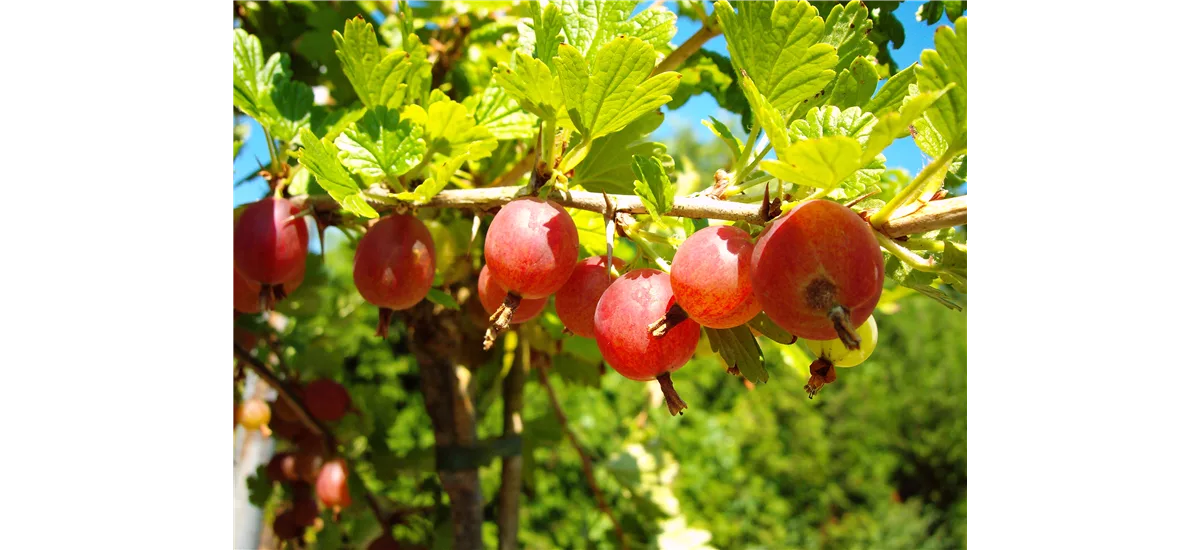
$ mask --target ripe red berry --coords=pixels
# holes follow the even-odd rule
[[[668,273],[653,269],[640,269],[623,274],[603,293],[597,305],[594,319],[596,340],[604,360],[615,370],[627,378],[640,381],[659,380],[672,415],[679,413],[686,405],[675,392],[669,374],[686,364],[696,350],[701,330],[700,325],[689,319],[683,320],[662,337],[652,337],[647,330],[648,325],[662,317],[675,302]]]
[[[485,265],[480,272],[477,285],[477,289],[481,303],[486,311],[493,312],[500,308],[506,298],[506,292],[495,280],[491,275],[489,268]],[[534,318],[542,312],[548,298],[522,299],[513,313],[510,324],[519,324]]]
[[[484,349],[490,348],[499,332],[506,330],[513,312],[522,299],[545,298],[557,291],[569,278],[577,260],[579,244],[577,230],[572,219],[560,205],[537,198],[522,198],[506,204],[494,218],[487,232],[484,249],[485,261],[497,283],[508,291],[501,307],[494,312],[491,319],[493,324],[485,334]]]
[[[293,502],[291,510],[295,522],[302,527],[307,527],[312,525],[319,516],[319,510],[317,504],[310,491],[297,491],[293,497]]]
[[[679,304],[691,319],[703,326],[721,329],[739,326],[754,318],[762,309],[753,291],[750,273],[754,243],[749,234],[734,226],[711,226],[698,231],[686,239],[679,247],[672,262],[670,277],[672,289]]]
[[[338,458],[327,462],[323,465],[316,481],[316,492],[318,497],[325,506],[334,509],[335,513],[341,509],[350,505],[351,501],[347,482],[348,474],[347,467],[344,459]]]
[[[290,509],[277,515],[272,525],[272,529],[276,537],[281,540],[291,540],[298,539],[303,533],[303,529],[297,524],[294,514]]]
[[[295,456],[291,453],[276,453],[275,456],[271,456],[271,461],[266,463],[266,477],[276,483],[288,482],[288,477],[283,475],[283,462],[289,459],[293,461],[293,467],[295,464]]]
[[[410,308],[422,300],[432,287],[436,263],[433,241],[429,231],[421,221],[410,215],[392,215],[381,219],[370,228],[359,243],[354,258],[354,284],[364,299],[380,308],[377,335],[386,338],[392,312]]]
[[[595,328],[594,317],[598,300],[616,277],[608,271],[605,257],[593,256],[578,262],[567,282],[557,291],[555,301],[556,312],[565,327],[573,333],[582,337],[595,338]],[[625,263],[618,258],[613,257],[613,267],[618,270],[624,269]]]
[[[305,265],[308,243],[307,226],[298,208],[286,200],[270,197],[247,206],[235,223],[234,234],[234,266],[244,277],[265,287],[262,295],[267,298],[268,309],[273,300],[286,295],[282,284],[302,275]]]
[[[859,339],[854,330],[870,316],[881,295],[884,276],[884,266],[881,251],[870,226],[849,208],[827,200],[805,201],[773,222],[759,237],[752,256],[751,275],[754,291],[768,317],[785,330],[804,339],[817,340],[841,339],[849,349],[857,349]]]
[[[342,385],[332,380],[326,379],[318,379],[308,384],[305,388],[303,394],[304,405],[320,421],[335,422],[341,419],[349,409],[350,403],[350,396]]]

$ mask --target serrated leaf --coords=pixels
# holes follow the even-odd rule
[[[300,134],[303,147],[298,154],[299,161],[317,180],[318,184],[346,209],[358,215],[369,218],[378,218],[378,213],[367,204],[361,193],[362,187],[338,160],[338,149],[332,142],[318,139],[308,128],[301,130]]]
[[[738,2],[736,14],[729,2],[722,0],[715,5],[714,11],[723,28],[733,65],[746,72],[769,103],[779,110],[790,111],[821,91],[838,74],[834,69],[838,61],[835,46],[822,42],[825,32],[824,25],[815,8],[803,1],[759,2]]]
[[[674,165],[663,144],[654,142],[638,142],[659,127],[665,116],[657,110],[644,115],[627,126],[622,130],[597,139],[592,145],[587,156],[575,169],[571,184],[580,186],[589,191],[622,194],[632,194],[635,177],[632,167],[633,154],[658,158],[670,174]]]
[[[775,149],[779,151],[787,148],[791,142],[787,132],[783,115],[762,94],[751,79],[744,75],[738,80],[756,120],[761,127]]]
[[[539,9],[536,5],[532,7],[532,24],[523,23],[519,31],[521,33],[522,51],[537,59],[541,60],[549,65],[556,54],[558,44],[566,40],[563,30],[564,22],[561,11],[558,6],[553,3],[549,3]],[[527,39],[526,35],[526,27],[532,36]]]
[[[835,47],[837,52],[838,62],[834,69],[839,73],[848,69],[857,57],[872,57],[876,48],[867,36],[873,27],[866,4],[861,2],[851,2],[844,5],[834,5],[825,19],[825,26],[822,41]]]
[[[797,342],[797,337],[789,333],[775,323],[764,313],[760,313],[746,324],[751,328],[774,341],[782,344],[789,345]]]
[[[253,475],[246,478],[246,482],[248,491],[248,499],[251,504],[261,509],[264,508],[271,496],[274,488],[274,484],[267,475],[267,465],[263,464],[258,467]]]
[[[449,294],[437,289],[432,289],[427,293],[426,297],[429,301],[451,310],[458,311],[460,308],[459,304]]]
[[[625,37],[615,39],[601,47],[594,62],[590,67],[579,51],[570,45],[560,45],[556,63],[558,67],[563,99],[571,119],[585,139],[589,141],[620,130],[638,118],[670,101],[670,94],[676,89],[680,75],[674,72],[667,72],[648,78],[655,66],[656,56],[651,44],[636,38]]]
[[[281,75],[277,75],[270,96],[277,116],[272,119],[270,126],[270,132],[277,139],[286,143],[290,143],[296,139],[300,129],[309,126],[314,95],[311,87],[301,82],[290,81]]]
[[[844,136],[853,138],[862,144],[866,143],[868,138],[876,124],[876,117],[870,113],[866,113],[857,107],[841,109],[835,106],[825,106],[812,109],[806,114],[804,119],[794,121],[789,128],[789,137],[793,142],[832,136]]]
[[[641,199],[651,217],[657,222],[661,221],[661,216],[671,209],[674,203],[675,187],[668,177],[661,163],[657,158],[634,155],[632,164],[635,177],[634,190]]]
[[[279,76],[290,77],[287,65],[280,53],[273,54],[268,62],[264,62],[261,44],[258,38],[241,29],[235,29],[233,45],[234,51],[234,106],[261,122],[265,114],[262,104],[269,95],[276,77]]]
[[[728,367],[737,367],[743,377],[756,384],[766,383],[770,377],[764,367],[762,350],[751,332],[747,326],[743,325],[729,329],[715,329],[704,327],[705,332],[714,348]]]
[[[868,103],[878,84],[878,76],[873,66],[861,56],[854,59],[849,68],[841,71],[831,88],[828,95],[827,104],[836,106],[841,108],[860,107]]]
[[[967,17],[957,19],[953,28],[947,26],[941,27],[935,32],[934,41],[936,50],[924,50],[921,55],[921,65],[916,69],[917,82],[921,92],[932,92],[945,89],[954,84],[927,112],[926,116],[938,133],[955,149],[965,149],[967,145]]]
[[[563,16],[563,31],[566,38],[566,43],[571,45],[586,58],[590,58],[591,51],[603,45],[607,37],[616,35],[615,29],[626,20],[636,7],[636,1],[588,0],[552,0],[553,4],[557,5]]]
[[[536,131],[536,117],[522,110],[518,102],[510,96],[500,87],[494,85],[488,87],[481,93],[469,97],[462,103],[472,115],[477,125],[487,129],[491,135],[500,140],[522,139],[532,137]]]
[[[430,150],[454,158],[465,155],[464,160],[476,160],[487,157],[498,143],[485,126],[478,125],[473,116],[463,104],[447,99],[430,103],[425,124],[426,139]],[[457,170],[460,162],[451,171]]]
[[[833,136],[797,142],[778,152],[779,160],[764,160],[761,164],[762,168],[773,175],[785,180],[815,188],[824,189],[835,187],[846,178],[854,174],[861,166],[860,158],[863,147],[855,139],[843,136]]]
[[[340,150],[339,159],[344,166],[353,172],[369,178],[377,179],[402,176],[419,163],[426,153],[426,143],[422,138],[422,129],[410,120],[401,118],[399,111],[380,106],[367,110],[359,121],[336,138],[335,143]]]
[[[511,95],[522,108],[544,120],[553,121],[557,119],[557,109],[562,103],[562,97],[549,67],[542,60],[533,58],[524,52],[516,51],[514,55],[514,67],[502,64],[493,69],[493,76],[495,83]]]
[[[700,50],[689,58],[677,71],[683,75],[679,85],[667,107],[672,110],[682,107],[691,97],[707,92],[716,100],[719,106],[741,116],[743,130],[748,132],[752,124],[752,115],[746,98],[739,88],[732,84],[738,79],[737,72],[728,58],[720,54],[707,50]]]
[[[709,120],[701,120],[701,123],[708,128],[728,146],[733,154],[732,158],[739,158],[744,146],[740,139],[732,134],[728,127],[714,117],[710,116]]]
[[[677,32],[676,24],[677,16],[663,6],[653,6],[640,12],[627,21],[622,23],[615,29],[617,33],[638,38],[649,43],[657,49],[664,49]]]
[[[862,161],[866,162],[880,153],[896,139],[909,134],[909,126],[921,118],[928,108],[944,94],[945,89],[933,92],[921,93],[907,99],[901,109],[897,112],[888,113],[878,120],[873,129],[862,154]]]
[[[368,109],[355,103],[355,108],[342,108],[331,110],[323,106],[313,106],[311,113],[311,122],[310,127],[314,133],[324,139],[333,140],[362,117]]]
[[[408,88],[418,67],[419,58],[415,58],[410,51],[399,51],[388,54],[379,44],[373,26],[360,17],[347,21],[343,33],[334,31],[333,35],[336,48],[335,54],[341,62],[343,71],[362,103],[368,107],[382,106],[396,108],[401,107],[409,97]]]
[[[885,272],[887,276],[902,286],[912,289],[924,295],[933,299],[948,308],[961,311],[962,307],[950,299],[944,291],[933,286],[937,278],[937,274],[915,270],[895,257],[888,254],[885,266]]]
[[[924,22],[928,25],[934,25],[937,21],[941,19],[944,9],[944,2],[937,0],[931,0],[921,5],[916,14],[916,20],[919,22]]]
[[[878,118],[889,112],[898,111],[909,94],[909,86],[916,83],[916,70],[917,64],[913,64],[888,78],[879,90],[864,107],[865,111],[874,113]]]

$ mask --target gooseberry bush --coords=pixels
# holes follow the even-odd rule
[[[237,2],[234,35],[234,107],[266,136],[269,157],[261,163],[268,196],[234,210],[235,425],[272,440],[276,450],[249,480],[251,500],[266,511],[271,541],[290,546],[397,548],[570,547],[561,534],[529,532],[544,519],[521,511],[528,493],[543,491],[531,473],[567,436],[590,494],[573,502],[605,517],[589,531],[604,547],[644,547],[692,532],[678,507],[657,502],[644,463],[661,469],[668,459],[630,437],[622,451],[635,465],[599,464],[615,478],[602,487],[595,477],[597,451],[581,445],[552,384],[612,389],[630,418],[593,418],[641,429],[653,414],[661,432],[714,405],[704,393],[686,396],[674,384],[720,362],[729,384],[769,392],[777,374],[803,379],[804,401],[840,391],[836,382],[868,369],[899,301],[926,300],[960,311],[966,295],[966,19],[961,3],[948,2],[923,17],[948,18],[916,65],[897,68],[887,49],[901,42],[892,7],[860,2],[809,4],[802,1],[655,4],[554,0],[548,2],[276,4]],[[697,95],[708,95],[741,120],[704,119],[726,161],[719,168],[698,174],[693,154],[650,140],[667,112]],[[929,161],[914,177],[889,168],[883,151],[896,140],[912,140]],[[696,34],[674,40],[680,17],[699,24]],[[728,57],[701,47],[718,35],[726,42]],[[235,158],[248,133],[235,129]]]

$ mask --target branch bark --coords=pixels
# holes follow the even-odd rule
[[[696,33],[668,55],[663,60],[654,70],[651,76],[657,75],[674,69],[678,67],[692,55],[699,51],[705,42],[721,33],[720,29],[711,29],[707,26],[702,26]]]
[[[460,330],[453,317],[445,313],[434,315],[427,300],[407,312],[408,326],[411,338],[411,349],[418,363],[426,410],[432,421],[436,445],[471,447],[476,443],[474,410],[466,390],[467,373],[461,372],[456,362],[463,340]],[[458,470],[443,470],[444,465],[439,464],[438,476],[450,500],[451,516],[453,527],[453,547],[457,550],[482,550],[482,495],[478,469]]]
[[[500,550],[518,550],[519,511],[523,462],[521,454],[503,457],[498,507],[499,546]],[[522,413],[524,388],[529,360],[529,341],[522,337],[520,346],[522,359],[514,364],[503,383],[504,412],[503,427],[504,437],[520,436],[523,431]]]
[[[879,230],[892,238],[959,225],[966,223],[966,195],[958,197],[930,202],[916,212],[888,221]],[[745,222],[756,225],[763,225],[761,205],[756,203],[740,203],[703,196],[675,197],[673,207],[664,214],[675,217],[716,219]],[[499,207],[520,197],[527,190],[524,186],[444,190],[426,203],[414,206],[418,208],[452,208],[485,210]],[[600,213],[606,213],[605,194],[601,193],[575,190],[567,192],[555,190],[548,197],[563,206]],[[647,211],[640,198],[634,195],[607,195],[617,212],[644,215]],[[319,209],[338,209],[339,205],[326,195],[293,197],[293,201],[303,204],[307,203]]]
[[[549,381],[544,368],[534,365],[533,369],[537,371],[541,383],[546,389],[551,406],[569,441],[581,458],[582,468],[587,482],[593,494],[598,507],[610,520],[613,526],[614,532],[622,549],[626,550],[630,549],[623,531],[614,513],[608,504],[595,479],[591,458],[583,448],[569,425],[568,420],[558,401],[554,390]]]
[[[887,221],[879,227],[879,231],[886,236],[893,238],[957,226],[967,223],[967,195],[929,202],[915,212]]]

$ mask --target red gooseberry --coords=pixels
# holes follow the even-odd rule
[[[429,231],[421,221],[410,215],[390,215],[376,222],[367,232],[358,244],[354,259],[354,284],[365,300],[379,307],[378,336],[386,338],[392,314],[396,310],[404,310],[416,305],[428,294],[434,279],[436,264],[433,241]]]
[[[576,335],[588,338],[595,338],[595,325],[594,318],[597,304],[600,298],[617,276],[608,270],[606,257],[594,256],[578,261],[569,279],[555,294],[555,304],[556,312],[566,329]],[[625,262],[614,257],[611,264],[617,271],[625,268]]]

